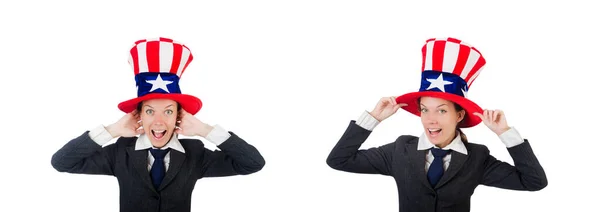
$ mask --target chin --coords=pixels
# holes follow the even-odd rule
[[[151,141],[152,146],[157,148],[161,148],[165,146],[166,144],[166,142],[163,142]]]
[[[437,129],[432,131],[427,128],[425,128],[425,132],[429,141],[433,144],[437,146],[438,145],[440,145],[444,144],[445,141],[448,141],[447,134],[447,130],[439,128],[435,128]]]
[[[430,136],[428,136],[428,138],[430,142],[431,143],[435,145],[438,145],[442,143],[437,139],[439,138],[433,138]]]

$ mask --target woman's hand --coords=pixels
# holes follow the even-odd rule
[[[397,112],[397,110],[401,107],[408,105],[404,103],[396,103],[395,97],[382,97],[376,106],[370,113],[374,118],[381,122]]]
[[[178,127],[176,130],[177,133],[186,136],[197,136],[206,137],[211,130],[212,132],[213,127],[201,121],[191,114],[186,111],[182,109],[180,110],[182,110],[180,114],[179,113],[179,118],[177,122],[178,123]]]
[[[510,128],[507,123],[506,118],[503,111],[501,110],[484,110],[483,114],[475,112],[474,115],[475,115],[482,119],[484,124],[491,130],[499,136],[503,133],[509,130]]]
[[[106,129],[111,135],[114,138],[123,136],[124,137],[132,137],[144,133],[144,131],[141,127],[141,122],[139,114],[136,110],[132,112],[128,113],[121,118],[116,122],[106,127]]]

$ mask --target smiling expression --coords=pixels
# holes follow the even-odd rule
[[[458,123],[463,120],[465,114],[464,110],[457,111],[457,109],[454,102],[439,98],[431,97],[422,97],[420,100],[420,117],[427,137],[431,143],[439,147],[444,147],[450,143],[455,137]]]
[[[144,101],[141,107],[140,116],[145,134],[147,135],[153,146],[159,148],[165,146],[171,138],[175,130],[178,112],[178,103],[169,99],[153,99]]]

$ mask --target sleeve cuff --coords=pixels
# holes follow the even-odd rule
[[[99,145],[102,146],[107,143],[111,140],[113,139],[112,135],[107,131],[103,125],[100,125],[95,128],[91,130],[90,129],[89,135],[91,139]]]
[[[514,127],[511,127],[509,130],[503,133],[499,136],[501,140],[506,146],[508,148],[510,148],[521,144],[525,141]]]
[[[231,134],[226,130],[220,126],[216,124],[206,137],[206,139],[212,143],[213,143],[218,146],[230,138]]]
[[[358,119],[357,118],[356,124],[365,129],[371,131],[379,124],[379,121],[372,116],[366,111],[364,111]]]

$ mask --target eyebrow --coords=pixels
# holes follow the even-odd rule
[[[436,107],[440,107],[445,105],[448,106],[446,104],[442,104]],[[422,107],[427,108],[425,105],[421,104],[420,104]]]
[[[171,104],[165,107],[166,108],[173,106],[173,104]],[[143,105],[151,108],[154,108],[152,106],[148,105]]]

